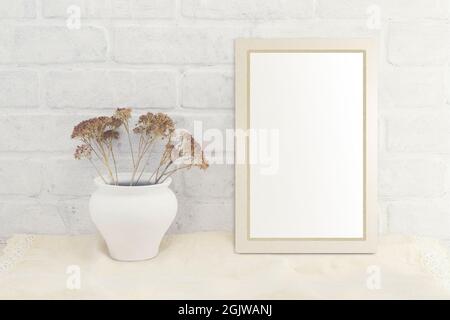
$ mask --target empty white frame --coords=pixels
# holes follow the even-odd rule
[[[240,39],[235,42],[236,58],[236,228],[235,244],[237,252],[258,253],[369,253],[375,251],[377,230],[376,207],[376,144],[376,48],[372,39]],[[247,139],[241,139],[243,131],[247,133]]]

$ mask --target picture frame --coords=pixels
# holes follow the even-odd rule
[[[235,251],[239,253],[372,253],[376,251],[377,227],[377,45],[374,39],[236,39],[235,44],[235,101],[236,105],[235,178],[236,183],[235,204]],[[265,143],[278,159],[278,168],[270,174],[262,174],[263,163],[260,149]]]

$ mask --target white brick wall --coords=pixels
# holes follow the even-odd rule
[[[397,67],[388,67],[380,70],[380,74],[383,80],[379,85],[379,99],[380,107],[387,108],[393,107],[394,108],[428,107],[432,108],[436,106],[444,106],[446,98],[444,79],[445,69],[439,67],[411,67],[407,68]]]
[[[106,108],[111,109],[111,105],[131,105],[135,108],[173,108],[177,105],[176,73],[171,71],[153,71],[149,72],[114,70],[98,70],[78,71],[51,71],[45,74],[43,82],[45,89],[45,102],[48,107],[53,108],[82,108],[99,109]]]
[[[409,19],[422,19],[426,18],[439,19],[445,19],[447,16],[449,4],[447,0],[416,0],[412,1],[408,0],[341,0],[337,1],[333,0],[316,0],[317,8],[317,15],[322,18],[365,18],[367,13],[368,7],[375,5],[379,7],[382,19],[396,19],[400,20]]]
[[[31,108],[39,106],[39,99],[38,90],[39,86],[37,73],[32,71],[11,71],[7,70],[5,71],[0,71],[0,83],[2,84],[0,87],[0,107],[22,108]]]
[[[183,74],[181,88],[181,105],[186,108],[199,108],[203,109],[220,108],[230,109],[234,107],[234,82],[233,73],[230,71],[201,71],[188,71]]]
[[[2,1],[0,4],[0,17],[3,18],[34,18],[36,15],[36,2],[33,0],[17,0],[12,2],[10,1]]]
[[[391,23],[388,37],[388,61],[393,64],[401,66],[416,65],[442,65],[448,62],[450,45],[450,27],[448,23],[444,22],[436,22],[424,22],[420,23],[414,22]]]
[[[233,27],[189,27],[181,28],[176,26],[162,27],[132,26],[134,27],[116,27],[113,31],[113,60],[118,63],[131,64],[207,64],[217,64],[232,63],[234,50],[233,39],[250,35],[245,29]]]
[[[78,30],[71,30],[64,26],[48,26],[42,25],[34,26],[8,24],[0,29],[0,63],[5,64],[29,63],[30,64],[55,64],[83,62],[100,62],[106,60],[106,52],[107,48],[106,39],[106,34],[103,28],[87,26]]]
[[[437,236],[450,242],[450,57],[450,0],[126,0],[0,0],[0,239],[17,232],[89,234],[95,230],[86,211],[94,173],[87,164],[72,159],[73,142],[69,138],[73,125],[84,118],[103,113],[117,106],[129,105],[141,111],[165,111],[175,118],[179,125],[192,130],[194,120],[202,120],[204,128],[232,129],[234,116],[233,40],[238,37],[375,37],[380,40],[379,95],[379,207],[381,231]],[[171,232],[217,229],[232,229],[234,180],[232,166],[214,166],[207,173],[192,171],[176,176],[173,187],[180,201],[180,210]],[[66,24],[70,5],[80,6],[81,29],[69,29]],[[368,15],[375,9],[381,19],[379,29],[367,25]],[[127,154],[127,146],[121,146],[121,152]]]
[[[151,18],[158,19],[173,18],[175,15],[175,0],[42,0],[43,4],[43,16],[47,18],[63,18],[67,16],[67,8],[72,5],[79,6],[82,17],[91,18],[141,18]]]
[[[298,18],[312,18],[314,9],[314,0],[281,0],[277,1],[269,0],[248,0],[244,1],[238,0],[230,0],[226,1],[218,0],[186,0],[182,2],[182,15],[186,17],[212,19],[224,20],[225,19],[259,19],[264,20]]]

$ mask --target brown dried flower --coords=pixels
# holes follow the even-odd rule
[[[138,122],[133,130],[134,133],[139,134],[147,134],[150,130],[153,117],[154,116],[153,113],[148,112],[147,114],[143,115],[140,116]]]
[[[84,158],[89,159],[91,159],[92,148],[88,145],[85,144],[77,146],[77,147],[74,154],[75,159],[79,160]]]
[[[104,134],[106,131],[115,130],[121,125],[121,121],[112,117],[108,117],[102,116],[85,120],[76,125],[73,130],[71,137],[73,139],[77,138],[83,141],[97,140],[98,142],[104,141],[105,137]]]
[[[131,116],[132,109],[130,108],[117,108],[114,115],[113,114],[113,118],[120,120],[123,123],[127,123]]]
[[[78,160],[83,157],[90,156],[92,151],[103,164],[107,170],[111,180],[116,184],[118,180],[117,170],[115,158],[113,150],[113,140],[119,139],[119,132],[116,130],[122,125],[122,121],[113,117],[102,116],[89,119],[81,122],[75,126],[71,135],[72,139],[80,139],[87,147],[79,146],[75,152],[75,156]],[[110,167],[110,162],[111,158],[114,165],[114,170]],[[103,180],[106,181],[103,177],[99,173]],[[113,171],[116,173],[114,178]]]
[[[154,114],[150,112],[140,116],[133,132],[139,135],[139,143],[136,154],[134,153],[129,124],[132,108],[117,108],[113,116],[109,117],[104,116],[92,118],[81,122],[74,127],[71,137],[80,140],[83,144],[77,146],[74,155],[76,159],[88,158],[104,182],[111,181],[115,184],[119,184],[117,163],[114,150],[114,142],[120,138],[119,128],[123,128],[128,139],[131,154],[133,169],[129,186],[137,184],[145,171],[150,158],[153,145],[160,139],[168,139],[158,166],[147,182],[151,183],[161,183],[165,181],[174,173],[182,169],[188,169],[195,166],[205,170],[208,166],[201,145],[195,141],[191,134],[184,130],[176,132],[174,121],[167,115],[163,113]],[[95,164],[94,160],[99,161],[108,174],[108,179],[104,178],[100,170]],[[91,157],[95,155],[95,160]]]
[[[109,141],[114,140],[119,138],[119,132],[114,130],[108,130],[103,133],[103,139],[107,141]]]
[[[155,131],[158,135],[163,136],[168,136],[175,130],[175,126],[173,121],[170,117],[165,114],[161,113],[159,113],[154,116],[155,124]]]
[[[149,112],[149,113],[140,116],[137,124],[133,131],[138,134],[144,134],[149,136],[160,137],[167,137],[175,130],[175,126],[173,121],[170,117],[165,114],[161,113],[154,114]]]

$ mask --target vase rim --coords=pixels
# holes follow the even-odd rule
[[[118,190],[120,189],[125,190],[133,190],[154,189],[164,187],[168,187],[172,181],[171,177],[167,178],[164,182],[156,184],[143,184],[130,186],[129,184],[131,173],[119,173],[118,176],[120,185],[109,184],[105,183],[101,177],[99,176],[94,179],[94,183],[98,186],[104,188],[108,188]]]

